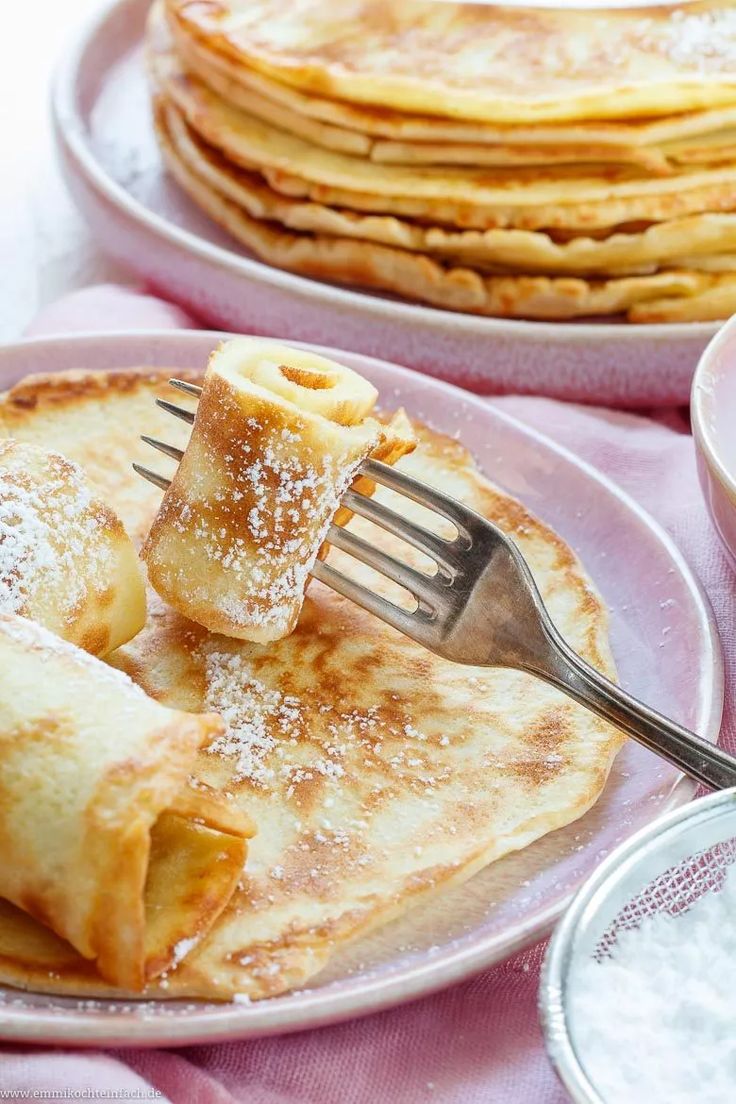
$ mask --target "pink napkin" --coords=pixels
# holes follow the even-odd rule
[[[220,1104],[241,1100],[253,1104],[417,1104],[436,1100],[446,1104],[562,1104],[567,1099],[546,1060],[536,1013],[539,968],[544,948],[540,945],[471,980],[439,994],[390,1011],[332,1027],[277,1038],[176,1050],[120,1050],[104,1052],[3,1047],[0,1069],[0,1090],[25,1090],[14,1099],[31,1100],[35,1091],[52,1088],[80,1092],[91,1087],[118,1092],[121,1099],[141,1099],[144,1091],[175,1104]],[[727,691],[722,743],[736,752],[734,689],[736,685],[736,586],[708,517],[697,483],[692,442],[683,417],[672,412],[655,420],[607,410],[568,405],[545,399],[506,397],[490,401],[574,451],[613,478],[666,527],[701,578],[715,610],[725,652]],[[195,324],[177,308],[131,291],[109,287],[84,290],[47,310],[31,329],[34,334],[82,329],[146,328]]]

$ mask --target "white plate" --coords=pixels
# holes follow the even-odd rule
[[[546,935],[572,895],[610,849],[665,809],[689,799],[694,787],[669,766],[632,743],[619,755],[604,793],[595,808],[579,821],[492,865],[467,882],[341,952],[303,991],[247,1006],[188,1003],[125,1005],[26,995],[6,991],[0,1004],[0,1038],[84,1045],[171,1045],[290,1031],[332,1022],[394,1005],[461,980]],[[399,405],[443,432],[457,434],[471,448],[483,470],[560,533],[577,550],[610,608],[613,651],[623,684],[644,700],[711,739],[716,739],[721,717],[723,686],[720,647],[709,606],[684,559],[658,525],[618,488],[569,453],[474,396],[406,370],[356,354],[338,353],[338,357],[376,383],[386,407]],[[201,367],[218,337],[214,333],[162,332],[35,340],[0,350],[0,389],[28,373],[76,368],[107,369],[134,365]]]
[[[211,324],[230,330],[273,334],[347,348],[392,359],[483,393],[506,391],[546,394],[576,400],[622,405],[687,403],[692,375],[699,356],[718,327],[717,322],[635,326],[618,323],[543,323],[484,318],[416,305],[365,292],[349,290],[284,272],[251,258],[205,216],[163,174],[151,126],[141,40],[149,0],[110,0],[87,27],[57,73],[54,96],[55,128],[66,178],[77,204],[90,223],[101,246],[167,296],[184,305]]]

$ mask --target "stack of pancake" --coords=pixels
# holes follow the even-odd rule
[[[703,0],[671,6],[603,11],[531,9],[417,0],[158,0],[150,16],[148,41],[158,139],[168,169],[196,204],[260,259],[301,274],[473,314],[536,319],[619,317],[638,323],[722,319],[736,310],[736,7],[733,0]]]

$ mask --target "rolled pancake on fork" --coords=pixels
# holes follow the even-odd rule
[[[259,339],[239,338],[221,345],[211,356],[189,443],[142,550],[153,587],[176,610],[214,632],[261,643],[286,637],[296,625],[309,575],[345,490],[351,485],[362,460],[372,454],[389,460],[414,447],[408,422],[400,411],[385,427],[370,415],[378,395],[374,387],[351,369],[315,354]]]
[[[217,714],[191,714],[161,706],[124,675],[29,620],[0,613],[0,856],[0,896],[35,917],[95,964],[101,979],[122,990],[134,993],[181,961],[209,930],[230,899],[240,877],[252,828],[249,819],[216,790],[188,782],[199,748],[224,730]]]
[[[13,613],[32,619],[67,640],[96,655],[104,655],[131,639],[144,626],[146,615],[145,589],[135,549],[117,515],[98,497],[81,469],[62,455],[10,439],[0,441],[0,612]]]

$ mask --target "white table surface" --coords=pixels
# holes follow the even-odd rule
[[[16,0],[0,34],[0,319],[0,343],[15,340],[40,308],[67,291],[99,281],[131,282],[130,278],[100,253],[69,198],[55,162],[49,119],[49,88],[54,65],[85,15],[101,4],[99,0]]]

